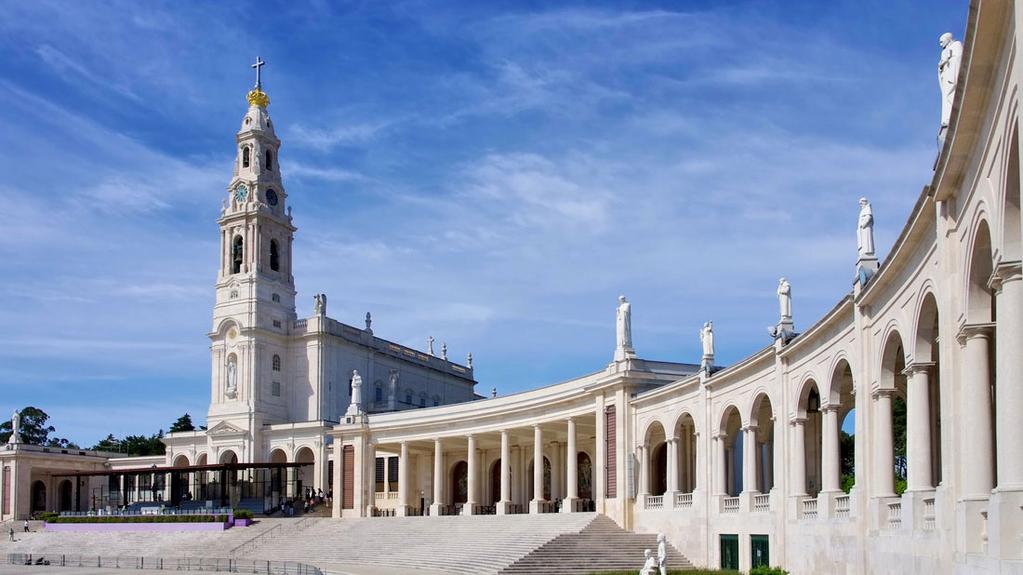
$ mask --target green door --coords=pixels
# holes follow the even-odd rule
[[[756,567],[763,566],[770,567],[769,546],[769,540],[767,535],[750,535],[751,553],[751,567]]]
[[[724,569],[739,570],[739,546],[738,535],[734,534],[720,534],[720,568]]]

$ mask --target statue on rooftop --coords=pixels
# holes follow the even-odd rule
[[[12,415],[11,421],[12,427],[12,433],[8,442],[12,444],[16,444],[21,443],[20,430],[20,425],[21,417],[19,411],[15,410]]]
[[[622,361],[629,357],[635,357],[635,352],[633,347],[631,329],[631,305],[624,295],[620,295],[617,302],[619,302],[616,313],[616,340],[615,361]]]
[[[314,315],[321,316],[326,316],[327,298],[326,294],[316,294],[314,297]]]
[[[939,131],[939,137],[943,139],[949,125],[952,107],[954,100],[962,56],[963,47],[960,41],[954,39],[951,33],[946,32],[940,36],[939,41],[942,50],[938,66],[938,77],[942,97],[941,118],[941,125]]]
[[[781,320],[783,323],[792,321],[791,292],[791,287],[787,279],[783,277],[779,281],[777,292],[779,303],[779,308]]]
[[[429,355],[434,356],[435,354],[433,345],[435,340],[432,336],[428,336],[427,341],[428,346],[428,350],[427,351]]]
[[[351,401],[346,413],[346,415],[358,415],[361,411],[362,398],[361,397],[362,379],[357,370],[353,370],[351,381]]]
[[[699,331],[699,335],[702,346],[702,357],[707,358],[713,358],[714,354],[714,339],[712,322],[709,321],[704,324],[703,328]]]
[[[871,204],[866,198],[860,198],[859,202],[860,208],[858,223],[858,229],[857,236],[859,257],[873,257],[875,253],[873,230],[874,221]]]

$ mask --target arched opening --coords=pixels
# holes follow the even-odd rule
[[[194,474],[193,495],[200,500],[209,500],[208,481],[208,472],[201,471]],[[200,466],[207,465],[208,459],[206,453],[201,453],[196,458],[195,465]]]
[[[232,250],[231,267],[232,271],[231,273],[236,274],[241,272],[242,265],[244,258],[244,241],[241,235],[234,237],[232,244]]]
[[[266,149],[265,156],[265,168],[268,172],[273,169],[273,156],[272,151]]]
[[[247,146],[243,146],[242,151],[242,168],[246,168],[250,167],[250,148]]]
[[[270,473],[270,485],[271,507],[275,507],[279,505],[282,497],[287,497],[288,470],[285,468],[271,468]],[[270,462],[280,464],[287,463],[287,453],[283,450],[278,448],[271,451],[269,459]]]
[[[773,466],[774,452],[774,420],[773,409],[769,397],[765,394],[761,394],[754,400],[751,418],[751,425],[754,429],[755,445],[750,446],[755,452],[756,490],[761,493],[769,493],[774,485],[774,470]]]
[[[839,487],[844,493],[849,493],[855,484],[855,397],[853,376],[850,364],[846,360],[841,360],[836,367],[832,375],[829,403],[833,406],[837,406],[838,436],[837,440],[838,444],[837,456]]]
[[[207,465],[207,455],[206,453],[202,453],[197,457],[196,461],[196,465]]]
[[[173,467],[189,467],[189,462],[186,454],[180,454],[175,456],[173,462]]]
[[[238,458],[235,452],[229,449],[221,453],[219,460],[219,463],[224,464],[233,464],[238,463]]]
[[[878,455],[879,491],[882,495],[892,492],[899,496],[905,491],[907,474],[906,439],[906,360],[901,334],[893,331],[888,337],[882,355],[881,381],[875,404],[877,411],[875,417],[878,427],[878,437],[882,439],[877,442]],[[889,437],[891,442],[890,446],[886,446]],[[885,453],[885,449],[890,449],[890,453]]]
[[[592,500],[593,496],[592,485],[592,463],[588,454],[580,451],[577,455],[577,480],[578,498],[585,500]]]
[[[678,490],[683,493],[692,493],[696,486],[696,451],[697,447],[695,422],[689,413],[684,413],[676,424],[676,435],[678,443]]]
[[[46,487],[44,481],[37,480],[32,483],[31,494],[31,510],[33,513],[42,511],[46,511],[46,505],[47,501],[46,494]]]
[[[66,479],[61,481],[58,488],[59,496],[59,504],[58,511],[69,511],[73,510],[73,486],[71,480]]]
[[[993,270],[991,234],[987,222],[982,220],[978,224],[970,256],[967,302],[967,324],[960,335],[965,342],[963,394],[961,398],[964,421],[972,423],[964,429],[965,445],[969,446],[962,463],[964,470],[964,494],[970,496],[987,497],[992,489],[998,485],[996,420],[997,384],[994,358],[997,347],[996,300],[990,285]]]
[[[270,267],[272,271],[279,271],[280,268],[278,242],[274,239],[271,239],[270,243],[269,252]]]
[[[1020,196],[1020,182],[1018,132],[1014,130],[1011,139],[1011,148],[1009,153],[1004,191],[1002,241],[1002,260],[1007,261],[1014,261],[1021,258],[1021,239]]]
[[[743,463],[743,439],[741,415],[736,407],[730,405],[726,410],[722,418],[719,438],[721,443],[723,467],[718,472],[722,482],[721,492],[735,498],[743,489],[743,479],[742,475]]]
[[[911,380],[907,382],[907,393],[913,416],[907,421],[913,452],[909,462],[914,477],[910,487],[918,489],[929,489],[937,486],[942,481],[940,355],[938,343],[939,325],[939,312],[934,294],[928,294],[923,301],[917,323],[916,343],[914,357],[914,368],[910,373]],[[919,464],[926,468],[926,473],[917,474],[912,466],[918,463],[913,458],[920,459]],[[916,401],[924,402],[919,406],[915,405]]]
[[[647,429],[644,445],[644,451],[645,461],[640,463],[648,470],[643,487],[643,493],[655,495],[663,495],[667,490],[667,448],[665,432],[661,424],[655,421]]]
[[[797,410],[804,416],[803,429],[803,450],[805,493],[811,497],[816,497],[822,488],[822,479],[823,419],[821,411],[821,397],[817,383],[813,380],[808,380],[804,385]]]
[[[463,460],[456,463],[453,467],[451,473],[451,500],[452,504],[463,504],[467,502],[468,488],[468,467],[467,462]]]
[[[489,474],[490,482],[490,498],[489,505],[495,505],[500,500],[501,494],[501,459],[499,458],[491,465]]]
[[[543,458],[543,499],[547,501],[551,500],[551,463],[545,455]],[[533,479],[534,475],[534,462],[530,461],[528,468],[527,480],[528,488],[528,499],[533,501],[535,492]]]

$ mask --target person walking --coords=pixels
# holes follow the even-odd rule
[[[13,526],[12,525],[9,529],[9,541],[13,542],[15,541],[15,537],[14,536],[15,532],[13,528]]]
[[[26,519],[24,522],[24,531],[25,533],[29,533],[30,531],[29,521]]]

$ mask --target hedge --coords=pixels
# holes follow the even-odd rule
[[[245,509],[234,509],[232,513],[235,519],[253,519],[254,517],[253,513],[249,510]]]
[[[213,523],[223,523],[227,521],[227,515],[217,514],[219,515],[148,515],[126,516],[86,516],[56,517],[50,523]]]

